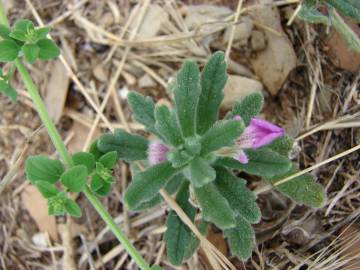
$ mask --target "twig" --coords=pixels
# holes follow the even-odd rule
[[[228,44],[225,55],[225,59],[228,60],[230,55],[232,45],[235,33],[236,28],[236,24],[234,24],[231,29],[230,37],[228,43]],[[237,8],[234,19],[234,22],[237,22],[239,18],[242,6],[243,0],[239,0],[238,3]]]

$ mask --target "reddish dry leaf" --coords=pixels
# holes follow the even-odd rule
[[[90,131],[90,128],[78,122],[74,122],[73,127],[72,125],[71,131],[74,135],[68,145],[69,152],[73,154],[77,152],[82,151],[87,137]],[[93,139],[98,138],[100,135],[100,131],[98,127],[94,133],[93,138]]]
[[[61,118],[65,102],[67,95],[69,83],[69,77],[65,68],[61,62],[58,59],[54,64],[51,74],[46,90],[45,102],[49,115],[56,124]]]
[[[36,223],[40,231],[48,233],[53,240],[58,241],[57,227],[55,217],[48,215],[47,201],[34,186],[30,185],[23,190],[21,196],[22,200],[25,207],[28,211],[30,215]]]
[[[327,42],[327,47],[328,45],[330,59],[334,65],[340,68],[348,70],[352,72],[356,73],[360,71],[360,54],[354,51],[349,49],[345,41],[341,35],[336,31],[333,28]],[[360,38],[360,26],[353,20],[347,17],[344,17],[344,20]]]

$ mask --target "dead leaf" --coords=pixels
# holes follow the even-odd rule
[[[73,127],[72,125],[71,131],[74,135],[70,141],[68,145],[69,152],[71,153],[75,153],[81,151],[83,151],[84,144],[88,135],[90,131],[89,127],[84,125],[79,122],[74,122]],[[100,130],[98,127],[94,133],[93,138],[98,138],[100,135]]]
[[[308,243],[313,239],[319,236],[323,231],[321,222],[321,218],[317,215],[313,215],[304,220],[292,220],[287,223],[289,224],[284,225],[281,231],[282,236],[283,235],[287,242],[303,246]]]
[[[63,110],[67,95],[69,84],[69,77],[65,68],[61,62],[58,60],[54,62],[54,64],[49,81],[48,82],[46,90],[45,103],[49,114],[55,123],[59,121],[62,115]]]
[[[140,26],[137,33],[137,37],[145,38],[149,38],[154,37],[157,35],[160,30],[162,24],[168,21],[168,13],[160,6],[156,4],[150,4],[148,8]],[[137,23],[137,19],[134,19],[130,27],[130,29],[134,29],[134,28]]]
[[[258,23],[274,30],[280,34],[280,36],[268,30],[264,31],[267,41],[267,46],[262,52],[257,53],[255,57],[251,59],[251,63],[256,75],[259,76],[272,95],[276,95],[286,79],[290,71],[296,67],[296,54],[290,41],[281,27],[280,16],[278,9],[271,7],[272,0],[260,0],[258,4],[263,6],[252,11],[251,13],[252,17],[256,19]]]
[[[245,77],[234,75],[229,75],[228,80],[225,86],[224,91],[224,99],[221,106],[225,109],[231,109],[235,103],[236,102],[243,99],[246,96],[253,93],[257,92],[261,92],[263,88],[262,84],[259,81]]]
[[[356,73],[360,71],[360,54],[348,48],[345,41],[341,35],[336,30],[332,29],[327,41],[327,45],[329,50],[329,54],[331,62],[336,66],[340,68],[348,70],[352,72]],[[355,33],[360,37],[360,26],[353,20],[347,17],[343,17],[344,21],[350,26]]]
[[[58,241],[57,227],[55,217],[48,215],[47,201],[35,187],[29,184],[23,191],[21,195],[22,200],[25,207],[29,213],[36,223],[40,231],[47,232],[54,241]]]
[[[345,229],[344,230],[340,238],[341,240],[342,247],[342,251],[340,259],[343,258],[343,260],[348,260],[348,262],[343,266],[342,270],[345,270],[360,269],[360,260],[358,256],[358,255],[360,251],[360,224],[356,223],[352,225],[351,225]]]
[[[242,16],[240,20],[236,25],[233,39],[234,43],[238,43],[241,45],[246,45],[248,40],[251,35],[253,28],[253,23],[250,17],[248,16]],[[224,43],[228,43],[232,31],[232,27],[228,27],[225,32],[224,37]]]

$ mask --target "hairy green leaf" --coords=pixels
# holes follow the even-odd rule
[[[127,97],[129,105],[133,113],[133,116],[136,121],[144,125],[147,131],[151,132],[152,133],[157,134],[155,127],[155,117],[154,112],[155,106],[153,100],[149,97],[145,97],[142,95],[135,92],[130,92]]]
[[[328,17],[320,12],[316,3],[316,1],[312,0],[303,0],[301,6],[300,10],[298,14],[298,17],[303,20],[312,23],[319,23],[327,25],[331,24],[330,23],[330,21]]]
[[[216,161],[216,165],[224,166],[230,168],[242,170],[250,174],[266,177],[271,177],[275,175],[287,172],[290,169],[291,165],[290,161],[285,157],[271,150],[266,148],[260,149],[246,149],[245,152],[249,160],[248,164],[243,164],[232,158],[228,157],[224,157],[220,158]]]
[[[246,187],[246,181],[233,175],[232,173],[225,169],[221,167],[216,167],[216,179],[214,183],[219,191],[222,195],[227,200],[231,207],[237,214],[241,216],[246,220],[251,223],[258,223],[261,218],[261,212],[256,202],[256,197],[254,193]]]
[[[84,187],[86,183],[86,178],[88,174],[87,169],[87,167],[83,165],[76,165],[71,168],[62,174],[60,178],[62,184],[70,190],[70,191],[75,192],[81,192]]]
[[[118,158],[127,161],[142,160],[147,158],[148,140],[141,136],[137,135],[133,135],[121,129],[116,129],[114,133],[108,133],[101,136],[98,140],[97,145],[99,150],[103,152],[108,152],[117,151],[118,155]]]
[[[36,181],[43,181],[48,182],[52,184],[59,180],[64,171],[64,167],[62,163],[58,160],[49,159],[45,156],[40,155],[38,156],[30,156],[27,160],[25,166],[25,171],[27,177],[34,185]]]
[[[181,220],[178,216],[175,211],[171,211],[168,216],[167,221],[167,229],[164,237],[166,245],[167,251],[167,256],[172,265],[176,266],[181,265],[184,260],[185,252],[187,248],[190,243],[191,237],[191,231]],[[176,197],[176,201],[190,219],[190,220],[194,221],[196,210],[189,202],[189,185],[186,181],[181,187]]]
[[[195,61],[186,60],[183,65],[177,76],[175,90],[174,88],[174,93],[176,108],[177,115],[181,130],[184,137],[190,137],[195,135],[195,130],[196,114],[197,106],[199,98],[201,91],[199,70],[197,65]]]
[[[197,188],[199,188],[211,182],[215,179],[216,175],[216,174],[215,170],[211,167],[207,161],[200,157],[196,157],[189,163],[190,173],[190,180],[193,186]]]
[[[162,188],[166,185],[173,175],[175,175],[179,170],[172,167],[170,162],[164,162],[151,167],[144,171],[135,175],[132,182],[126,191],[125,196],[125,202],[129,209],[133,209],[139,206],[143,202],[148,201],[155,197],[161,188]]]
[[[201,79],[201,92],[198,105],[197,112],[197,130],[198,134],[203,134],[215,123],[218,118],[219,108],[224,96],[223,89],[226,83],[228,77],[226,71],[226,65],[224,53],[219,51],[219,52],[214,53],[205,66],[202,72]]]
[[[200,244],[200,241],[194,233],[191,233],[191,238],[188,245],[187,246],[185,251],[184,258],[185,261],[189,259],[195,253],[198,248]],[[198,229],[202,235],[206,236],[206,235],[208,232],[209,224],[207,221],[201,220],[199,224],[198,226],[197,224]]]
[[[275,186],[280,192],[289,197],[295,201],[313,207],[321,207],[325,203],[326,199],[326,195],[323,187],[315,181],[315,177],[309,174],[304,174],[288,181],[282,184]],[[274,184],[279,181],[300,171],[294,163],[291,169],[286,173],[269,178],[265,178],[265,181]]]
[[[202,157],[210,153],[223,147],[229,146],[233,145],[235,140],[240,136],[244,129],[244,125],[241,121],[231,120],[225,120],[217,122],[205,133],[201,139],[201,143],[202,147],[201,151]]]
[[[201,207],[203,214],[204,219],[213,223],[220,228],[223,229],[231,228],[235,226],[235,217],[236,215],[225,198],[221,194],[217,188],[212,182],[200,188],[194,188],[195,195]]]
[[[266,146],[265,148],[268,148],[287,158],[289,157],[289,153],[290,153],[292,149],[294,144],[294,140],[288,136],[286,135],[276,139],[271,143]]]
[[[1,41],[0,42],[0,62],[9,62],[13,61],[17,58],[20,48],[15,41],[11,40],[3,40]]]
[[[168,144],[175,146],[177,146],[183,143],[183,140],[181,136],[181,132],[177,122],[176,115],[168,109],[168,107],[164,105],[160,105],[155,108],[155,116],[156,122],[155,127],[158,132],[165,140]]]
[[[95,164],[95,158],[93,154],[86,152],[78,152],[72,156],[72,158],[74,165],[85,165],[87,169],[87,173],[89,174],[94,170]]]
[[[254,93],[245,97],[242,101],[238,102],[236,102],[231,112],[230,116],[233,117],[237,115],[241,116],[241,117],[247,127],[252,119],[253,118],[261,112],[263,106],[264,100],[264,96],[260,93]]]
[[[39,59],[43,60],[47,60],[57,58],[60,54],[60,50],[59,48],[53,40],[46,38],[45,39],[41,39],[35,44],[40,48],[39,55]]]
[[[351,17],[357,21],[357,23],[360,23],[360,2],[357,0],[325,0],[327,3],[334,7],[338,10],[343,14]]]
[[[34,183],[35,185],[43,196],[45,197],[43,198],[48,198],[56,196],[59,192],[59,191],[54,185],[49,183],[50,182],[42,181],[37,181]]]
[[[194,157],[185,150],[181,149],[173,149],[175,150],[171,150],[167,155],[168,160],[171,162],[174,168],[180,168],[188,164],[193,158]]]
[[[173,194],[177,191],[179,187],[185,180],[185,178],[181,172],[170,179],[164,188],[169,194]],[[150,208],[154,207],[164,201],[161,195],[157,194],[155,197],[148,201],[142,202],[140,205],[133,209],[133,211],[143,211]]]
[[[223,232],[228,241],[232,254],[237,256],[244,261],[251,257],[252,251],[252,247],[254,242],[255,234],[250,224],[244,219],[239,215],[236,220],[236,227],[234,228],[228,229]]]

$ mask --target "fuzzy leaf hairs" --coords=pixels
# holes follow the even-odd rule
[[[154,103],[152,99],[133,92],[128,95],[128,100],[134,119],[145,126],[146,130],[156,137],[150,141],[140,135],[132,135],[120,129],[112,133],[105,134],[96,142],[97,149],[103,153],[116,150],[118,156],[131,164],[133,177],[125,195],[125,204],[131,211],[143,211],[163,202],[159,192],[163,188],[175,196],[178,204],[196,225],[202,233],[206,234],[209,222],[213,224],[223,231],[232,253],[245,261],[251,256],[255,235],[251,225],[259,222],[261,218],[261,211],[256,202],[256,196],[247,186],[247,180],[236,176],[240,171],[259,176],[267,183],[273,184],[297,170],[296,166],[291,164],[288,156],[292,146],[292,141],[285,133],[284,129],[259,117],[264,101],[262,94],[253,94],[236,103],[224,119],[218,119],[220,106],[224,96],[223,89],[227,79],[226,66],[223,52],[215,52],[200,73],[196,62],[189,60],[185,61],[177,75],[172,89],[174,96],[174,104],[172,108]],[[196,251],[199,244],[198,240],[175,212],[171,210],[167,219],[167,229],[164,239],[166,244],[169,261],[174,265],[180,265]],[[317,184],[312,176],[305,175],[300,178],[296,178],[286,183],[273,186],[282,193],[298,202],[317,208],[326,200],[323,188]],[[145,170],[140,170],[136,163],[141,163]]]

